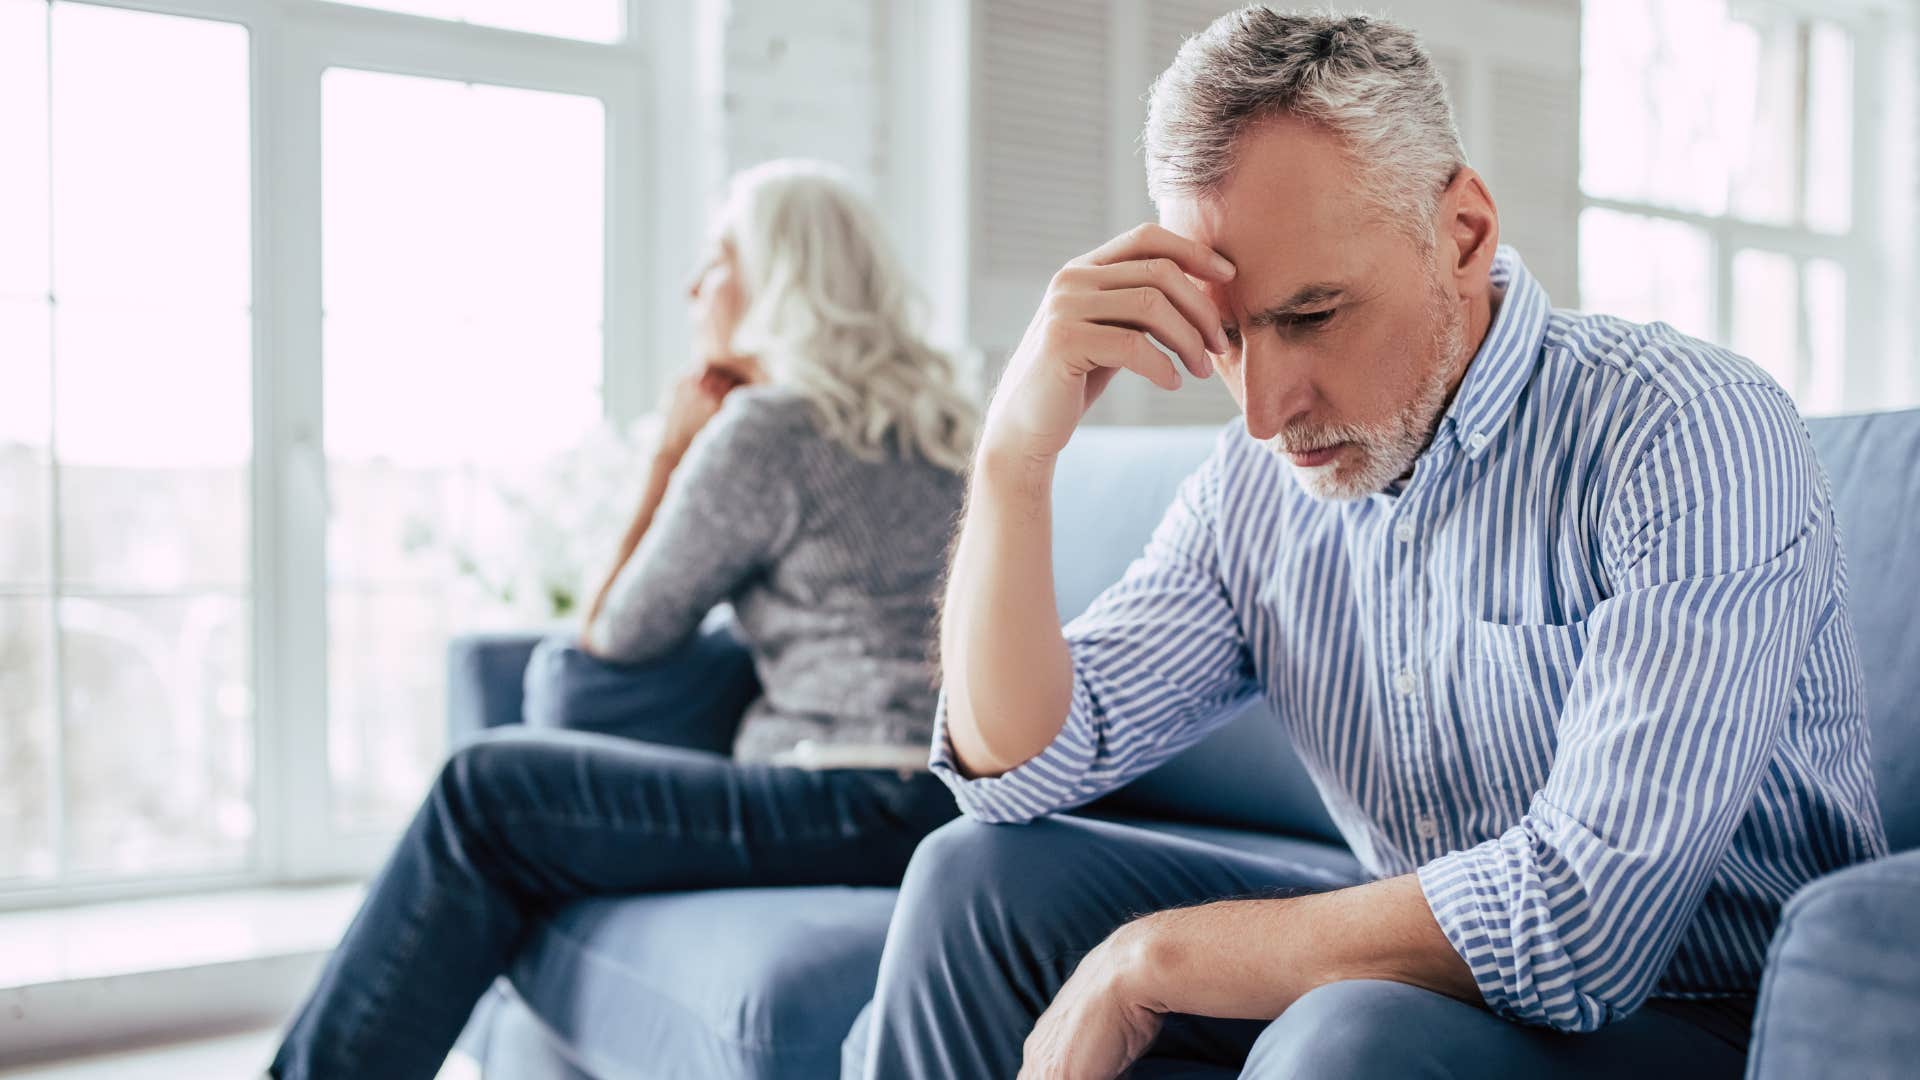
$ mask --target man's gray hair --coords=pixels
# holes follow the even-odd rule
[[[1172,63],[1152,84],[1144,141],[1149,191],[1156,201],[1171,195],[1206,195],[1218,192],[1234,165],[1237,141],[1252,125],[1285,113],[1329,131],[1345,142],[1372,202],[1417,239],[1431,241],[1439,196],[1467,161],[1442,79],[1413,32],[1393,22],[1361,15],[1280,12],[1257,4],[1225,15],[1183,44]]]

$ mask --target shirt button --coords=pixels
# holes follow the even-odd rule
[[[1477,453],[1483,449],[1489,440],[1485,434],[1476,432],[1470,435],[1468,439],[1468,445],[1470,450]]]
[[[1394,689],[1403,696],[1410,696],[1414,693],[1417,683],[1414,675],[1410,670],[1402,669],[1394,676]]]
[[[1416,822],[1416,832],[1421,839],[1432,840],[1437,836],[1438,831],[1436,822],[1432,818],[1425,816],[1420,816]]]
[[[1413,520],[1403,520],[1396,525],[1394,533],[1397,540],[1403,543],[1411,542],[1416,532],[1416,528]]]

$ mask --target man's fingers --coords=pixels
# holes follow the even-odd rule
[[[1067,293],[1052,300],[1056,314],[1068,319],[1146,331],[1179,356],[1181,361],[1194,376],[1204,378],[1212,372],[1212,362],[1200,332],[1164,293],[1155,288],[1143,286],[1139,288]]]
[[[1125,368],[1168,390],[1179,389],[1181,378],[1173,363],[1141,330],[1093,323],[1085,323],[1072,327],[1067,344],[1089,368]]]
[[[1158,257],[1171,259],[1187,274],[1213,281],[1229,281],[1236,272],[1232,264],[1215,250],[1190,238],[1176,234],[1156,224],[1144,223],[1116,237],[1075,261],[1088,265],[1107,265],[1121,262],[1147,260]]]
[[[1168,298],[1183,317],[1200,332],[1211,352],[1224,354],[1229,348],[1219,310],[1214,303],[1174,261],[1158,258],[1099,266],[1071,267],[1061,272],[1060,281],[1087,291],[1126,289],[1145,287],[1156,288]]]

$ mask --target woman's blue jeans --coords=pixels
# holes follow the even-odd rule
[[[432,1078],[440,1067],[475,1003],[510,961],[543,914],[583,897],[705,888],[817,884],[896,885],[921,837],[956,814],[951,797],[931,775],[864,770],[811,770],[736,763],[721,755],[581,731],[503,729],[458,749],[447,762],[286,1035],[270,1072],[279,1078]]]

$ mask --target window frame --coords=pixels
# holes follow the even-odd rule
[[[693,108],[693,17],[680,6],[624,0],[625,33],[614,43],[589,42],[315,0],[62,0],[236,24],[249,33],[253,454],[250,466],[250,616],[255,832],[245,869],[229,872],[114,876],[73,874],[0,886],[0,911],[224,888],[328,880],[365,875],[386,855],[393,829],[346,831],[335,828],[328,761],[326,512],[327,508],[321,357],[321,78],[328,68],[341,67],[581,95],[599,99],[605,116],[602,412],[612,420],[630,419],[648,406],[658,379],[688,346],[677,289],[696,248],[710,165],[699,152],[699,115]],[[63,694],[54,694],[55,728],[65,724]],[[66,779],[54,777],[53,798],[61,800]],[[60,680],[57,644],[51,679]]]
[[[1906,28],[1913,14],[1899,5],[1907,0],[1753,0],[1752,6],[1792,17],[1833,23],[1848,34],[1853,52],[1850,149],[1850,215],[1845,233],[1824,232],[1806,224],[1776,225],[1740,218],[1730,208],[1722,215],[1703,214],[1650,202],[1590,195],[1583,184],[1578,192],[1578,216],[1597,208],[1687,225],[1703,232],[1709,247],[1709,316],[1712,341],[1731,345],[1733,333],[1734,259],[1744,249],[1786,254],[1795,261],[1798,302],[1797,318],[1803,343],[1807,325],[1806,267],[1810,259],[1832,260],[1845,274],[1844,352],[1848,362],[1837,411],[1863,411],[1910,391],[1888,348],[1903,335],[1888,325],[1890,319],[1913,317],[1891,301],[1901,257],[1888,251],[1888,241],[1920,252],[1920,236],[1888,238],[1882,225],[1889,196],[1883,186],[1887,175],[1881,137],[1889,128],[1883,105],[1888,77],[1887,24]],[[1786,388],[1799,402],[1812,383],[1807,355],[1796,347],[1794,383]],[[1803,143],[1797,163],[1804,176],[1807,147]],[[1863,368],[1852,361],[1856,357],[1877,358]]]

